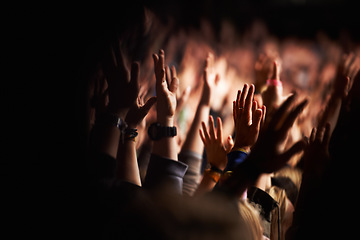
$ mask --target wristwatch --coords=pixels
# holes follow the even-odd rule
[[[148,129],[148,134],[151,140],[155,141],[159,140],[164,137],[173,137],[177,135],[177,131],[176,127],[171,127],[161,126],[160,123],[156,122],[150,125]]]
[[[96,119],[97,123],[103,124],[110,125],[114,126],[118,128],[123,132],[127,127],[127,123],[122,119],[121,118],[114,114],[109,113],[105,113],[101,115]]]

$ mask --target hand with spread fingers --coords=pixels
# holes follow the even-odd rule
[[[312,175],[314,177],[322,177],[323,172],[326,165],[329,161],[329,154],[328,150],[330,139],[330,125],[328,122],[324,127],[318,128],[313,128],[310,136],[309,143],[304,152],[304,173]]]
[[[132,62],[130,74],[126,65],[124,57],[119,47],[120,46],[112,46],[108,52],[103,63],[103,70],[108,84],[108,88],[109,102],[108,109],[111,113],[119,115],[119,117],[125,117],[127,111],[135,102],[137,98],[139,90],[139,81],[140,67],[138,62]]]
[[[131,128],[135,128],[138,126],[148,113],[153,105],[156,103],[156,97],[152,97],[147,100],[145,104],[143,103],[143,99],[139,96],[137,100],[130,108],[126,116],[125,120],[129,127]]]
[[[228,143],[227,141],[227,146],[224,146],[223,140],[222,125],[222,121],[218,116],[217,121],[217,128],[215,129],[213,117],[211,115],[209,118],[209,130],[207,129],[206,124],[202,121],[202,129],[199,129],[201,139],[204,144],[207,156],[208,162],[213,166],[223,171],[227,164],[227,153],[229,153],[231,149],[233,144],[231,136],[227,137]]]
[[[297,104],[293,107],[290,107],[294,104],[297,93],[294,93],[284,102],[274,114],[267,127],[260,135],[257,142],[254,146],[251,153],[246,161],[252,162],[253,166],[261,173],[271,173],[278,170],[285,165],[288,160],[295,154],[303,150],[306,145],[306,141],[303,139],[297,142],[285,152],[279,151],[280,147],[286,139],[288,133],[296,119],[303,110],[309,101],[306,99]]]
[[[159,54],[153,54],[153,59],[155,68],[156,84],[157,106],[157,114],[158,122],[163,125],[167,125],[172,126],[173,124],[173,119],[176,109],[176,93],[179,86],[179,80],[176,75],[176,73],[172,68],[172,79],[166,79],[165,60],[165,54],[163,50],[159,50]]]
[[[154,67],[156,80],[156,95],[157,109],[156,107],[157,115],[157,122],[163,127],[174,127],[174,117],[176,110],[177,101],[176,94],[178,90],[179,84],[179,80],[176,75],[176,72],[174,67],[171,68],[171,73],[166,75],[165,55],[164,51],[160,49],[159,54],[153,54]],[[177,138],[174,136],[170,137],[164,137],[154,142],[152,153],[159,156],[177,161],[178,159],[178,151]]]
[[[233,102],[233,115],[235,126],[235,141],[233,149],[237,149],[242,148],[248,152],[249,152],[251,147],[255,144],[258,138],[261,123],[263,122],[265,117],[266,109],[265,105],[261,108],[257,108],[257,102],[253,100],[255,88],[254,85],[245,84],[242,90],[243,91],[239,90],[237,96],[236,101]]]

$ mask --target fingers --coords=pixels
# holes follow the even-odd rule
[[[258,105],[257,101],[254,100],[252,104],[252,118],[253,120],[255,116],[255,112],[258,108]]]
[[[323,139],[325,130],[325,128],[323,127],[319,128],[318,128],[316,133],[315,140],[316,141],[321,143]]]
[[[240,100],[241,94],[241,90],[238,90],[236,100],[236,107],[239,108],[240,106]]]
[[[172,80],[170,70],[169,66],[166,66],[165,69],[166,77],[166,81],[169,88],[171,81],[171,78]]]
[[[211,139],[216,139],[215,130],[214,121],[212,116],[210,114],[209,119],[209,123],[210,135]]]
[[[300,152],[305,148],[307,144],[305,140],[306,139],[303,139],[297,142],[289,149],[285,152],[281,154],[279,158],[279,163],[278,161],[277,165],[281,166],[285,164],[289,161],[292,156]]]
[[[225,149],[226,153],[229,153],[233,147],[234,146],[234,142],[230,134],[227,139],[226,145]]]
[[[157,101],[157,97],[156,96],[152,96],[154,97],[149,98],[145,104],[141,107],[141,109],[145,117],[147,115],[151,108],[156,102]]]
[[[163,91],[166,91],[168,88],[166,81],[165,73],[165,69],[161,69],[161,71],[159,76],[160,77],[156,79],[156,84],[158,88],[159,86],[160,85]]]
[[[265,123],[266,111],[266,107],[264,104],[262,107],[262,114],[261,127],[263,127]]]
[[[327,147],[329,143],[330,139],[330,130],[331,128],[329,123],[327,123],[326,122],[325,127],[319,128],[317,131],[314,127],[311,133],[311,139],[310,143],[312,143],[315,141],[316,141],[323,144],[323,145]]]
[[[155,72],[157,83],[157,84],[161,84],[163,78],[162,75],[162,71],[166,72],[165,71],[165,58],[164,51],[162,50],[160,50],[158,55],[156,54],[151,55],[153,56],[153,57]],[[166,82],[165,78],[164,79]]]
[[[160,77],[162,68],[161,70],[161,67],[159,65],[159,56],[157,54],[153,54],[152,57],[153,57],[154,67],[155,75],[156,79],[156,83],[158,86],[159,82],[158,80]]]
[[[171,69],[171,76],[172,78],[176,78],[177,76],[177,74],[175,66],[172,66]]]
[[[200,137],[204,145],[206,145],[206,140],[202,129],[199,129],[199,131]]]
[[[217,117],[217,139],[221,144],[222,142],[223,137],[222,128],[222,123],[221,118]]]
[[[303,110],[308,103],[308,99],[305,99],[299,104],[289,113],[284,122],[282,128],[283,131],[287,131],[292,126],[296,119]]]
[[[236,99],[233,103],[233,113],[234,123],[236,123],[236,118],[237,120],[240,116],[239,117],[240,104],[241,90],[238,90]]]
[[[251,118],[252,116],[251,111],[255,88],[253,84],[251,84],[248,91],[245,101],[244,111],[246,119],[246,121],[249,123],[247,124],[251,124]]]
[[[205,142],[211,141],[210,140],[210,136],[207,130],[207,128],[205,122],[202,121],[201,123],[202,127],[202,132],[204,136]]]
[[[163,69],[165,68],[165,55],[164,50],[160,49],[159,52],[159,64],[162,70]]]
[[[245,104],[245,100],[247,95],[248,95],[248,88],[249,88],[248,84],[244,84],[244,85],[241,95],[238,108],[244,108]]]
[[[257,109],[254,114],[252,126],[251,127],[255,129],[253,130],[259,131],[263,113],[262,110],[263,109]]]
[[[176,93],[178,88],[179,88],[179,79],[176,77],[175,76],[172,80],[170,85],[169,88],[170,91],[175,94]]]
[[[280,122],[280,120],[284,118],[284,116],[289,109],[291,105],[294,101],[297,94],[295,93],[292,95],[291,95],[286,99],[275,113],[271,120],[269,125],[269,129],[277,129]]]
[[[310,137],[310,143],[313,143],[315,140],[316,133],[317,129],[314,127],[311,132]]]

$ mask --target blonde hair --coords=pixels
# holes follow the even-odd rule
[[[296,186],[299,192],[300,188],[302,179],[302,173],[300,169],[296,168],[289,167],[285,167],[281,169],[274,174],[275,177],[287,177],[291,179],[292,181]]]
[[[246,200],[240,200],[238,205],[240,217],[242,221],[243,221],[245,226],[244,230],[247,234],[247,239],[257,240],[261,240],[263,235],[263,228],[261,224],[260,218],[259,211],[256,210],[254,206],[253,206]]]

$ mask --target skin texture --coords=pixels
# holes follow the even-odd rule
[[[179,86],[179,80],[176,75],[176,74],[172,76],[171,82],[166,80],[165,67],[165,54],[163,50],[159,50],[159,54],[153,54],[154,67],[155,71],[156,83],[157,105],[157,120],[162,126],[166,126],[170,127],[174,126],[174,116],[176,109],[176,93]],[[177,152],[177,143],[175,137],[166,137],[154,142],[152,153],[160,156],[166,158],[178,161]]]

